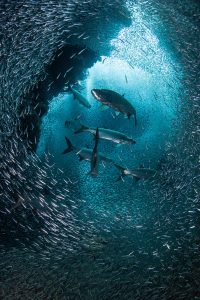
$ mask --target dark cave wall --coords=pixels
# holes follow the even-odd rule
[[[44,80],[40,80],[32,89],[28,94],[24,95],[18,110],[19,120],[19,124],[18,128],[19,134],[27,146],[28,150],[35,151],[36,149],[40,134],[40,129],[41,119],[46,113],[48,109],[48,104],[51,99],[59,94],[59,93],[64,91],[64,87],[68,84],[73,84],[85,77],[85,71],[93,65],[99,58],[96,53],[86,47],[75,45],[66,45],[58,50],[54,56],[51,62],[46,68]]]

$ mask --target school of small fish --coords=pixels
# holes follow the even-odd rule
[[[200,139],[200,61],[199,57],[200,41],[200,3],[195,0],[170,1],[160,0],[141,0],[135,1],[113,0],[109,1],[97,0],[22,0],[18,1],[2,0],[0,4],[0,300],[43,299],[87,299],[181,300],[200,299],[200,155],[199,151]],[[143,29],[153,26],[159,43],[164,35],[169,43],[164,47],[172,49],[182,66],[184,73],[180,93],[179,124],[174,126],[175,139],[167,141],[159,168],[159,181],[154,176],[156,171],[143,167],[130,170],[99,151],[100,140],[105,140],[111,143],[135,146],[136,141],[122,132],[100,127],[90,127],[84,124],[74,130],[75,137],[83,132],[88,132],[94,136],[94,149],[77,147],[66,137],[67,149],[63,150],[64,154],[75,151],[80,160],[90,161],[90,175],[82,178],[87,178],[86,182],[77,182],[75,177],[68,176],[68,171],[57,167],[51,153],[47,151],[43,157],[38,157],[35,151],[39,140],[41,120],[48,110],[48,103],[60,92],[72,93],[82,106],[90,109],[90,103],[75,87],[78,80],[84,78],[86,70],[102,55],[107,55],[110,50],[110,40],[116,36],[120,30],[134,22],[126,7],[127,3],[134,8],[135,16],[142,15],[144,19],[140,32],[134,33],[144,38]],[[91,92],[93,97],[102,104],[102,110],[106,106],[130,119],[133,129],[137,126],[137,108],[133,107],[125,96],[111,90],[94,88]],[[102,178],[99,169],[100,163],[113,166],[123,182],[110,182],[106,176]],[[140,180],[132,185],[125,178],[146,179],[151,177],[151,181]],[[67,120],[65,126],[73,126],[72,122]],[[90,188],[80,191],[80,185]],[[173,89],[174,82],[170,81],[170,88]],[[125,74],[125,84],[129,80]]]

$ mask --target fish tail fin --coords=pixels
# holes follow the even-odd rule
[[[71,85],[69,83],[68,85],[68,90],[71,94],[72,93],[74,101],[75,99],[76,101],[77,97],[73,90]]]
[[[74,149],[74,147],[69,139],[65,136],[65,141],[66,139],[67,145],[68,146],[62,153],[62,154],[66,154],[73,151]]]
[[[67,85],[69,91],[72,91],[72,88],[69,82]]]
[[[97,126],[95,137],[94,139],[97,141],[99,140],[99,128]]]
[[[74,94],[70,83],[68,83],[67,86],[67,92],[72,93],[73,95],[74,101],[76,98],[75,94]]]
[[[86,125],[81,124],[81,126],[78,130],[74,131],[74,134],[77,134],[83,132],[83,131],[88,129],[90,127],[84,126]]]

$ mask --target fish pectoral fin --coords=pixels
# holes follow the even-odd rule
[[[116,180],[115,182],[117,182],[121,180],[121,176],[119,176]]]
[[[120,181],[124,181],[122,182],[126,181],[124,180],[124,176],[120,175],[117,179],[116,182]]]
[[[124,176],[121,176],[121,179],[124,183],[125,181]]]
[[[102,161],[102,166],[105,168],[106,167],[105,162]]]
[[[107,110],[109,107],[103,104],[102,104],[99,109],[101,111]]]
[[[135,181],[136,183],[141,179],[139,177],[135,177]]]

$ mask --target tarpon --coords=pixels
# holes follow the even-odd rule
[[[76,148],[66,136],[65,139],[67,143],[68,147],[62,153],[62,154],[66,154],[70,152],[75,151],[78,156],[79,156],[79,160],[82,161],[82,160],[91,161],[93,150],[94,149],[84,148]],[[97,158],[99,162],[101,162],[115,165],[115,163],[112,159],[105,156],[100,152],[98,152]]]
[[[90,170],[89,175],[94,176],[92,177],[96,177],[98,172],[97,167],[98,169],[98,154],[97,150],[99,141],[99,130],[97,127],[95,137],[95,143],[94,148],[92,153],[91,162],[91,172]]]
[[[77,99],[79,103],[86,107],[87,108],[91,108],[91,105],[87,99],[79,92],[73,88],[69,85],[68,87],[69,91],[73,94],[75,100],[76,99]]]
[[[125,100],[124,96],[114,91],[106,89],[92,89],[91,92],[95,99],[102,103],[102,104],[110,107],[118,112],[123,114],[127,116],[130,119],[131,116],[134,115],[135,121],[135,127],[137,124],[136,111],[132,104],[126,99]]]
[[[136,181],[140,180],[141,179],[148,179],[156,175],[156,170],[146,168],[130,169],[125,168],[116,164],[115,163],[115,167],[119,169],[121,173],[119,180],[126,176],[129,176],[136,179]]]
[[[118,144],[135,144],[136,142],[131,138],[120,132],[108,129],[103,128],[99,128],[99,138],[102,139],[111,141]],[[82,126],[77,130],[74,133],[76,134],[84,132],[89,132],[95,135],[96,131],[96,129],[92,127],[88,127],[84,125],[80,125]]]

